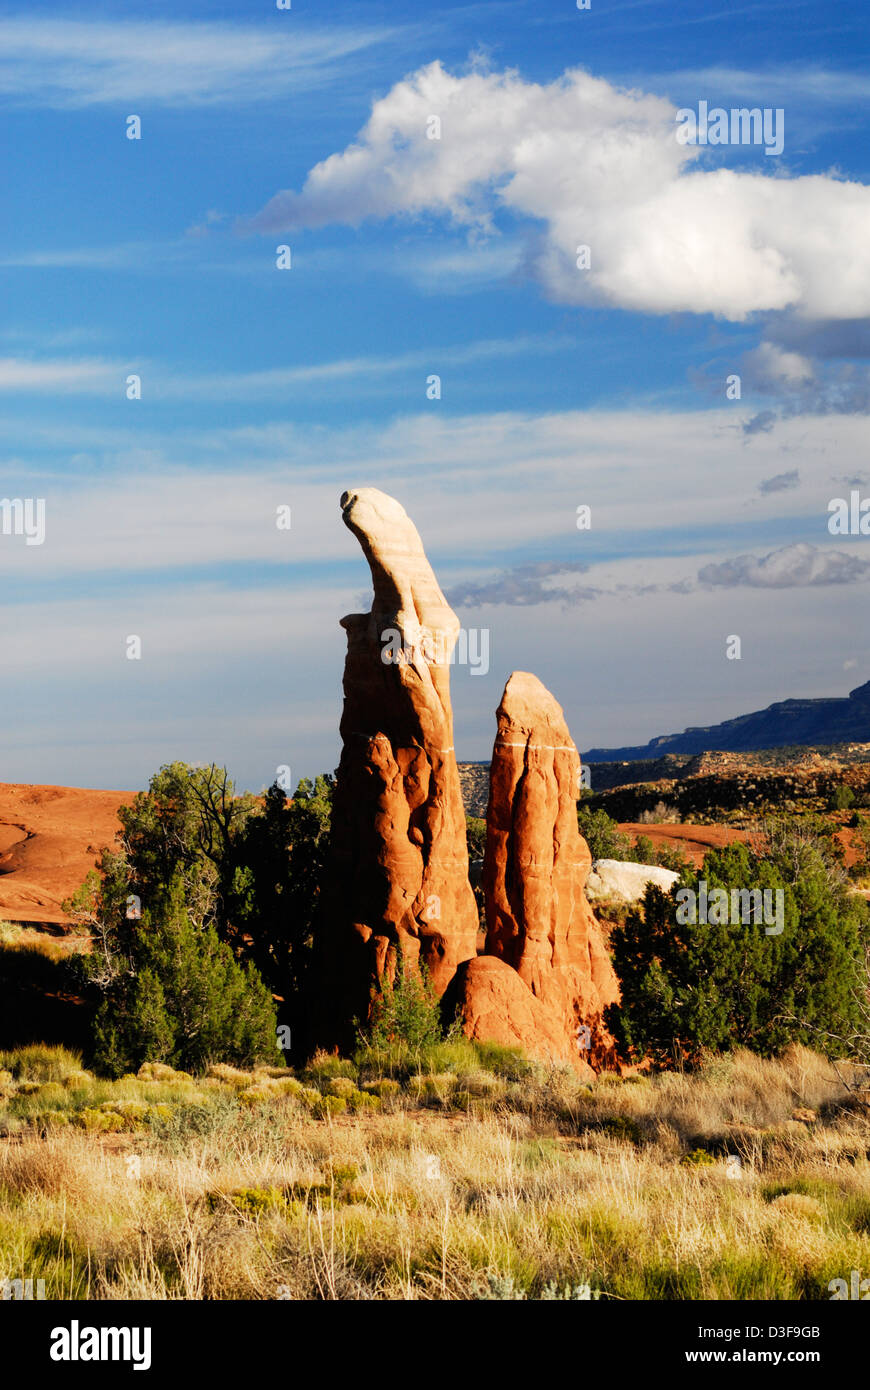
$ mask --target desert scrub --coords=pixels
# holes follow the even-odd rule
[[[467,1076],[488,1069],[485,1058],[481,1054],[481,1045],[471,1041],[463,1036],[451,1036],[442,1040],[434,1039],[414,1046],[401,1040],[369,1042],[360,1046],[354,1055],[363,1081],[380,1077],[387,1077],[406,1083],[412,1076],[451,1073],[461,1081]],[[497,1049],[497,1054],[513,1054],[513,1049]]]
[[[206,1077],[236,1088],[242,1090],[252,1085],[254,1081],[254,1072],[244,1070],[225,1064],[211,1064],[207,1069]]]
[[[355,1083],[358,1079],[358,1068],[353,1061],[326,1053],[316,1053],[302,1073],[302,1080],[311,1085],[325,1088],[328,1083],[337,1078],[346,1078]]]
[[[291,1182],[279,1187],[275,1184],[229,1190],[215,1189],[206,1194],[205,1200],[208,1210],[213,1213],[232,1210],[243,1216],[258,1217],[275,1213],[286,1215],[305,1207],[329,1207],[335,1204],[347,1204],[365,1201],[365,1194],[356,1184],[360,1174],[357,1165],[336,1163],[331,1166],[325,1178]]]
[[[156,1062],[144,1062],[136,1074],[139,1079],[147,1081],[174,1082],[183,1081],[192,1082],[193,1078],[191,1074],[185,1071],[177,1070],[167,1064]]]
[[[64,1082],[70,1077],[83,1074],[81,1055],[66,1048],[58,1046],[32,1045],[9,1051],[0,1051],[0,1071],[9,1071],[16,1082]]]
[[[302,1098],[305,1088],[300,1080],[294,1077],[285,1074],[283,1078],[273,1078],[273,1090],[277,1095],[289,1096],[298,1099]]]
[[[828,1299],[827,1283],[852,1269],[870,1269],[870,1125],[860,1109],[849,1105],[824,1059],[798,1051],[770,1062],[735,1052],[722,1073],[651,1074],[648,1085],[605,1084],[586,1091],[576,1077],[552,1071],[517,1082],[488,1072],[507,1092],[496,1103],[467,1096],[472,1112],[436,1106],[421,1112],[408,1091],[379,1111],[356,1112],[353,1098],[337,1124],[324,1123],[280,1093],[286,1081],[257,1068],[251,1074],[270,1096],[253,1106],[239,1105],[237,1084],[214,1077],[198,1082],[133,1078],[62,1085],[69,1107],[56,1110],[57,1090],[41,1113],[37,1093],[54,1082],[34,1079],[17,1103],[36,1108],[26,1122],[9,1115],[10,1099],[0,1105],[3,1125],[18,1125],[14,1144],[0,1144],[0,1268],[40,1275],[30,1258],[38,1246],[53,1297],[262,1299],[287,1286],[294,1298],[473,1299],[490,1274],[513,1278],[517,1297],[566,1300],[585,1284],[605,1298]],[[71,1124],[43,1129],[43,1117],[89,1110],[122,1120],[130,1104],[149,1106],[142,1129],[111,1134]],[[743,1156],[743,1179],[728,1181],[724,1166],[682,1167],[679,1158],[694,1147],[711,1154],[723,1139]],[[645,1135],[641,1145],[616,1141],[596,1124],[621,1115],[635,1122]],[[132,1151],[141,1157],[142,1180],[131,1183],[125,1159]],[[390,1077],[364,1077],[358,1094],[379,1097],[371,1087]],[[791,1118],[803,1106],[819,1116],[813,1124]],[[311,1085],[310,1105],[328,1098]],[[466,1075],[482,1069],[476,1052]],[[808,1197],[823,1213],[792,1199]],[[561,1114],[576,1107],[579,1120]]]
[[[143,1129],[155,1108],[143,1102],[132,1100],[125,1100],[104,1102],[98,1106],[85,1107],[69,1116],[71,1122],[91,1132],[133,1132]]]
[[[527,1057],[520,1049],[489,1042],[475,1042],[471,1043],[476,1053],[479,1067],[507,1080],[514,1081],[522,1081],[530,1077],[542,1078],[545,1074],[545,1068],[543,1064]]]
[[[347,1109],[347,1101],[344,1097],[332,1095],[319,1095],[311,1107],[313,1115],[319,1119],[329,1119],[344,1114]]]
[[[407,1088],[409,1093],[418,1103],[427,1104],[431,1103],[444,1105],[449,1103],[452,1094],[458,1083],[458,1078],[454,1073],[447,1072],[442,1074],[419,1075],[413,1076],[409,1079]]]
[[[241,1105],[251,1106],[263,1104],[275,1099],[275,1093],[268,1085],[260,1083],[252,1085],[239,1092],[238,1099]]]
[[[353,1090],[346,1098],[349,1108],[354,1114],[365,1113],[373,1113],[382,1109],[382,1101],[380,1097],[368,1091]]]
[[[825,1209],[816,1198],[798,1192],[788,1192],[775,1197],[771,1204],[774,1209],[789,1215],[820,1222],[824,1221],[826,1214]]]
[[[620,1114],[600,1120],[599,1128],[602,1132],[612,1138],[636,1145],[640,1145],[644,1138],[643,1130],[637,1120],[628,1115]]]
[[[90,1133],[102,1133],[121,1132],[127,1127],[122,1116],[114,1112],[100,1109],[84,1108],[75,1116],[75,1123]]]
[[[66,1088],[58,1082],[37,1083],[33,1082],[19,1083],[16,1091],[13,1106],[17,1113],[24,1115],[30,1111],[48,1109],[66,1109],[70,1103],[70,1097]]]
[[[324,1087],[324,1093],[333,1096],[341,1097],[347,1100],[357,1089],[355,1080],[347,1076],[336,1076],[327,1081]]]
[[[245,1188],[230,1192],[213,1191],[207,1194],[206,1203],[210,1212],[214,1213],[230,1208],[244,1216],[258,1217],[266,1213],[282,1209],[287,1205],[288,1197],[283,1190],[273,1186],[266,1188]]]
[[[573,1284],[567,1283],[561,1286],[554,1281],[550,1281],[542,1287],[539,1297],[540,1301],[598,1301],[601,1297],[602,1291],[586,1283],[580,1284]]]
[[[764,1201],[776,1204],[785,1198],[798,1197],[810,1199],[821,1210],[828,1225],[845,1236],[851,1232],[870,1236],[870,1184],[853,1174],[849,1180],[845,1176],[839,1183],[820,1177],[798,1177],[788,1181],[761,1184],[760,1193]]]
[[[286,1189],[288,1198],[308,1206],[338,1204],[351,1204],[365,1201],[368,1195],[358,1183],[360,1172],[356,1164],[332,1162],[329,1166],[326,1176],[322,1181],[314,1179],[308,1182],[295,1182]]]
[[[401,1086],[399,1082],[391,1078],[377,1078],[362,1082],[362,1090],[377,1097],[382,1101],[387,1100],[394,1100],[401,1095]]]
[[[149,1108],[147,1119],[150,1139],[153,1149],[171,1154],[181,1153],[194,1141],[230,1142],[235,1135],[245,1131],[245,1115],[233,1092],[217,1092],[200,1102],[179,1101],[175,1103],[160,1100]],[[257,1122],[254,1112],[249,1112],[251,1124]]]
[[[706,1150],[702,1148],[696,1148],[680,1158],[680,1166],[687,1168],[698,1168],[716,1166],[716,1160],[714,1156]]]

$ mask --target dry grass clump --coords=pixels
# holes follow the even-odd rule
[[[771,1062],[744,1052],[708,1060],[699,1072],[586,1082],[564,1069],[533,1066],[505,1050],[482,1053],[462,1043],[384,1074],[373,1059],[315,1058],[299,1079],[284,1069],[212,1067],[201,1081],[154,1063],[117,1082],[99,1081],[62,1049],[23,1049],[0,1060],[0,1277],[45,1278],[47,1297],[272,1299],[635,1298],[827,1298],[829,1280],[870,1269],[870,1126],[825,1061],[800,1047]]]

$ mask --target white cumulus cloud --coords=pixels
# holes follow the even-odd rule
[[[530,241],[528,264],[550,298],[572,304],[599,303],[652,313],[707,312],[738,322],[753,312],[785,310],[832,319],[870,314],[870,187],[825,175],[794,177],[703,167],[700,147],[677,143],[676,107],[666,98],[619,88],[575,68],[548,85],[526,82],[516,71],[452,74],[435,61],[399,83],[373,106],[370,118],[355,142],[311,169],[301,191],[280,191],[252,221],[254,229],[273,232],[400,215],[440,215],[479,238],[498,232],[504,218],[540,221],[545,234]],[[591,267],[578,269],[578,246],[591,248]],[[431,138],[433,116],[441,120],[440,138]]]
[[[870,561],[835,550],[821,550],[808,543],[796,543],[760,557],[746,554],[721,563],[708,564],[699,571],[698,578],[701,583],[715,587],[747,586],[756,588],[775,589],[860,582],[870,578]]]

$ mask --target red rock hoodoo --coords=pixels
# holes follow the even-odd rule
[[[583,1065],[616,1065],[614,1042],[603,1024],[603,1009],[618,998],[618,985],[599,926],[583,893],[592,858],[577,826],[576,804],[581,763],[558,702],[534,675],[516,671],[507,683],[498,712],[498,726],[491,766],[484,876],[487,929],[486,953],[464,969],[460,995],[465,1030],[472,1036],[520,1045],[531,1053]]]
[[[400,952],[406,972],[424,963],[439,996],[454,977],[459,965],[475,956],[478,925],[477,909],[469,882],[464,812],[454,749],[448,666],[460,625],[439,588],[414,525],[398,502],[374,488],[346,492],[341,498],[342,518],[361,544],[371,570],[374,592],[371,612],[342,618],[348,639],[341,732],[343,744],[333,808],[332,903],[326,930],[329,1020],[320,1030],[321,1041],[346,1046],[354,1019],[365,1020],[378,978],[392,976]]]

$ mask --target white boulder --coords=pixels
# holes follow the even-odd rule
[[[676,873],[658,866],[607,859],[594,860],[586,886],[586,892],[589,900],[604,899],[633,903],[643,898],[647,885],[653,882],[667,893],[680,876]]]

